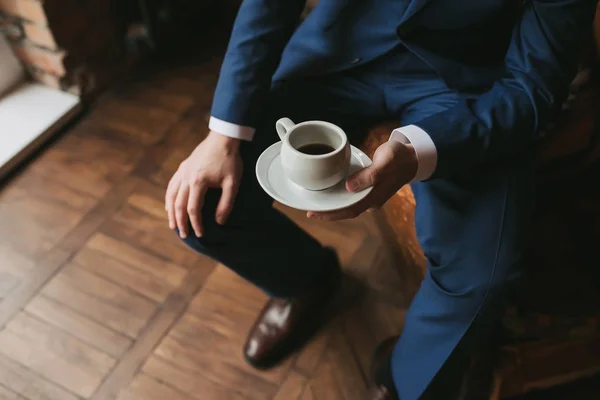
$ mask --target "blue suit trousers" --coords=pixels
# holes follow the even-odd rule
[[[476,347],[487,341],[496,329],[513,282],[521,272],[520,258],[533,198],[534,159],[517,158],[498,165],[491,165],[464,175],[412,184],[417,203],[415,224],[418,238],[427,258],[427,274],[407,313],[403,331],[393,353],[391,362],[395,385],[401,400],[414,400],[421,398],[451,399],[453,395],[444,391],[456,384]],[[331,270],[328,252],[312,237],[272,207],[272,200],[260,188],[253,173],[256,160],[264,149],[278,140],[274,127],[277,118],[288,117],[297,122],[312,119],[328,120],[341,126],[355,145],[359,145],[368,128],[377,122],[393,119],[405,125],[449,108],[464,95],[446,87],[433,70],[412,54],[399,48],[365,65],[326,76],[292,79],[273,83],[268,107],[260,118],[263,123],[252,142],[243,143],[244,176],[231,216],[224,226],[216,224],[214,214],[221,193],[216,189],[208,192],[203,211],[205,232],[202,238],[191,236],[185,240],[190,247],[222,263],[273,297],[291,297],[308,290]]]

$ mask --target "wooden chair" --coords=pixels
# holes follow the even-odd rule
[[[600,244],[600,148],[600,87],[597,56],[600,42],[600,19],[597,15],[595,25],[596,41],[582,61],[579,73],[571,86],[571,93],[561,112],[543,133],[539,146],[539,194],[527,258],[529,270],[522,291],[504,318],[502,340],[493,358],[480,357],[474,359],[474,364],[492,362],[490,385],[473,389],[483,391],[464,398],[496,400],[568,382],[600,372],[600,298],[596,284],[600,283],[597,258],[597,248]],[[400,268],[424,268],[424,257],[414,233],[405,227],[414,217],[415,202],[409,187],[404,187],[382,208],[382,223],[395,234],[395,242],[403,256]],[[362,147],[369,155],[388,138],[392,129],[400,125],[396,122],[378,126],[371,130]],[[477,366],[472,369],[480,372],[486,370]]]

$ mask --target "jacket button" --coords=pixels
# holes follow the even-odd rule
[[[359,57],[353,59],[353,61],[352,59],[350,63],[352,64],[356,64],[360,62],[361,60],[361,58],[357,58]]]

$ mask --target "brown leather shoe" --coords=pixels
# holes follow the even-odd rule
[[[309,293],[298,298],[290,299],[271,299],[266,305],[251,329],[244,347],[244,357],[251,365],[257,368],[269,368],[277,363],[304,344],[319,327],[327,313],[327,306],[337,292],[341,279],[341,270],[336,260],[335,269],[331,277]]]
[[[366,395],[365,400],[397,400],[389,391],[388,389],[383,386],[377,386],[379,387],[374,387],[369,390]]]

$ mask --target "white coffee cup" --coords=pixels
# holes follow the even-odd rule
[[[308,121],[297,124],[287,118],[282,118],[276,122],[276,130],[282,142],[280,157],[285,175],[293,182],[303,188],[310,190],[322,190],[332,187],[347,177],[350,165],[351,150],[345,132],[339,127],[331,123],[323,121]]]

